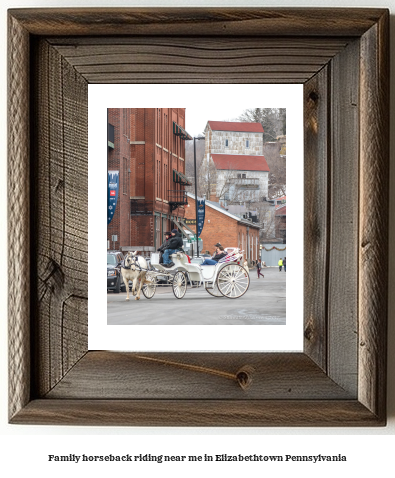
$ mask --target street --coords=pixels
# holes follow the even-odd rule
[[[107,292],[107,325],[286,325],[286,273],[278,271],[278,267],[262,269],[262,273],[266,277],[258,279],[256,269],[250,270],[250,286],[246,293],[238,299],[229,299],[225,297],[213,297],[203,287],[197,288],[188,288],[183,299],[176,299],[170,286],[158,286],[153,299],[146,299],[142,293],[139,301],[130,293],[130,301],[126,301],[126,292],[117,294],[111,292]]]

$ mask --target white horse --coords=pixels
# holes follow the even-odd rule
[[[139,300],[142,287],[146,282],[150,282],[146,277],[148,266],[146,261],[144,257],[137,255],[137,251],[133,252],[128,252],[125,258],[123,267],[121,267],[121,271],[123,278],[124,283],[126,286],[127,295],[126,300],[129,300],[129,280],[133,281],[132,290],[132,294],[136,296],[134,300]],[[137,283],[138,285],[138,291],[137,288]]]

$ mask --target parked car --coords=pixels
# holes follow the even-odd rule
[[[107,251],[107,291],[111,290],[115,292],[113,293],[126,292],[126,286],[125,286],[121,272],[120,273],[121,264],[124,259],[122,252],[118,251]]]

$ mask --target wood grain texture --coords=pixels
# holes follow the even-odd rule
[[[328,346],[328,373],[337,383],[357,395],[357,348],[358,280],[358,247],[359,193],[358,189],[359,135],[359,41],[352,42],[333,59],[331,70],[331,130],[329,131],[331,143],[331,171],[330,244],[327,252],[329,261],[328,280],[328,331],[329,335]]]
[[[356,398],[332,381],[310,358],[303,354],[263,353],[259,354],[247,353],[188,353],[132,353],[100,352],[89,351],[75,366],[46,396],[46,398],[109,399],[222,399],[264,400],[273,399],[289,400],[296,399],[349,399]],[[249,376],[249,387],[241,387],[237,378],[244,370]]]
[[[15,271],[31,261],[31,289],[27,295],[18,290],[10,300],[10,422],[19,423],[107,425],[360,426],[385,425],[385,358],[387,281],[386,254],[388,227],[388,11],[380,9],[300,10],[247,9],[155,10],[24,9],[11,11],[9,118],[20,117],[16,125],[10,123],[9,176],[12,186],[9,203],[15,205],[13,231],[20,233],[21,243],[11,244],[20,255],[29,243],[27,257],[17,256]],[[324,197],[308,209],[306,250],[312,253],[320,265],[305,268],[307,286],[313,295],[305,313],[305,354],[148,354],[87,352],[87,82],[156,82],[160,65],[168,65],[161,82],[305,82],[305,98],[313,104],[305,104],[306,157],[309,198]],[[357,258],[348,271],[341,268],[340,261],[345,253]],[[224,57],[235,62],[239,71],[231,73],[220,59]],[[26,109],[31,86],[31,115]],[[29,211],[35,219],[29,235]],[[277,67],[273,52],[283,59]],[[293,64],[287,71],[281,70],[287,61]],[[29,340],[30,326],[33,350],[30,355]]]
[[[98,8],[94,9],[80,8],[49,9],[11,9],[11,13],[27,30],[36,35],[139,35],[204,36],[210,35],[225,36],[245,35],[261,37],[274,36],[324,36],[333,37],[345,35],[359,36],[375,24],[385,9],[315,8],[170,8]]]
[[[359,399],[365,406],[379,417],[384,417],[386,408],[385,398],[386,382],[386,321],[381,319],[388,315],[388,238],[389,218],[388,214],[389,190],[389,17],[386,13],[376,25],[363,35],[361,42],[361,113],[360,150],[360,189],[361,193],[360,208],[359,243],[359,369]]]
[[[90,83],[141,83],[196,82],[197,78],[201,82],[220,83],[239,82],[260,82],[303,83],[310,78],[350,42],[351,38],[339,38],[328,43],[325,39],[316,38],[311,42],[296,39],[292,41],[286,38],[273,39],[269,38],[260,39],[231,37],[223,38],[191,38],[121,37],[109,39],[87,37],[70,39],[65,43],[64,39],[54,38],[50,40],[53,47]]]
[[[29,71],[28,67],[29,59],[29,34],[14,18],[9,17],[8,28],[8,53],[9,57],[8,68],[8,158],[8,252],[13,261],[8,261],[8,300],[9,314],[8,319],[9,341],[8,351],[9,361],[9,417],[13,416],[27,404],[30,398],[30,297],[25,279],[30,270],[30,206],[30,190],[29,145],[30,141],[29,124]]]
[[[10,423],[58,425],[111,426],[169,426],[185,427],[189,426],[210,427],[227,427],[231,426],[252,427],[272,426],[281,427],[335,426],[339,427],[382,426],[386,423],[380,421],[356,400],[257,400],[251,401],[235,400],[71,400],[32,400]]]
[[[304,272],[304,350],[323,370],[327,371],[327,318],[328,298],[327,294],[328,282],[328,263],[330,192],[329,184],[330,164],[330,131],[328,122],[330,109],[330,65],[327,65],[304,85]]]
[[[33,202],[38,220],[34,227],[35,238],[34,253],[37,270],[35,322],[36,346],[34,353],[36,375],[34,394],[40,396],[52,388],[87,350],[87,226],[88,192],[87,107],[87,83],[44,39],[35,44],[36,60],[33,64],[36,81],[35,88],[37,92],[34,105],[33,135],[37,140],[34,151],[35,163],[35,188]]]

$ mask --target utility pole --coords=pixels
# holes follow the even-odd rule
[[[200,137],[195,137],[193,138],[194,142],[194,166],[195,186],[195,205],[196,225],[196,243],[197,257],[199,257],[198,236],[198,209],[197,188],[197,174],[196,153],[196,140],[206,139],[205,138],[204,136],[198,136]]]
[[[249,230],[249,226],[246,227],[247,237],[247,262],[249,265],[250,261],[249,257],[250,255],[250,243]]]

